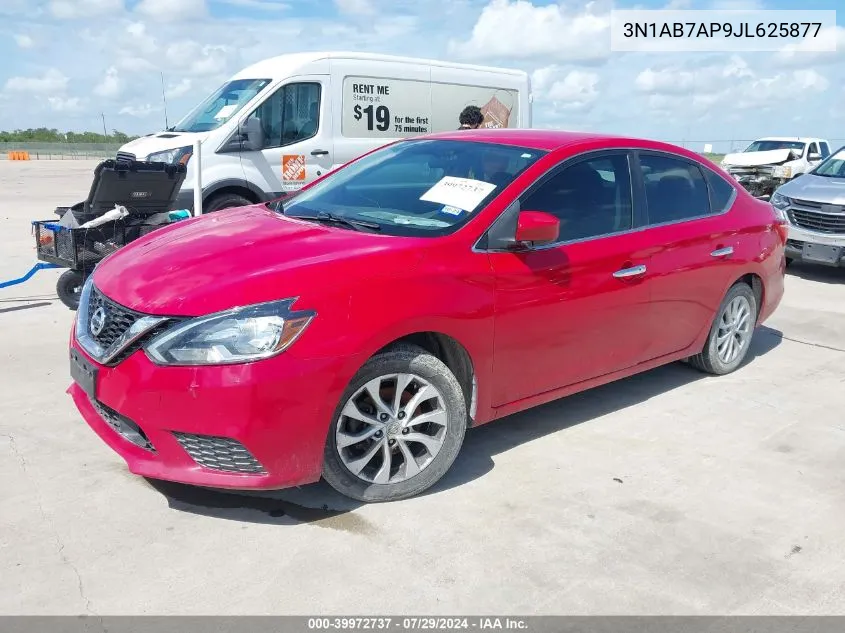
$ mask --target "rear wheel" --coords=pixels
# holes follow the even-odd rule
[[[248,206],[254,203],[252,201],[238,194],[230,193],[224,193],[212,197],[203,204],[203,213],[209,213],[229,208]]]
[[[59,299],[68,307],[72,310],[77,310],[79,305],[81,291],[84,284],[85,279],[82,273],[74,270],[67,270],[61,274],[58,280],[56,289]]]
[[[399,346],[371,358],[351,381],[340,401],[325,445],[323,477],[337,491],[356,500],[367,502],[395,501],[419,494],[437,482],[450,468],[461,447],[467,424],[466,402],[458,381],[444,363],[421,348],[414,346]]]
[[[691,365],[702,371],[716,375],[724,375],[732,372],[739,367],[747,355],[756,324],[758,308],[754,292],[746,283],[742,282],[736,284],[729,290],[718,311],[702,352],[689,359]]]

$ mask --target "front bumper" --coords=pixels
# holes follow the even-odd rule
[[[265,361],[233,366],[201,367],[158,367],[140,350],[112,368],[95,364],[98,372],[95,398],[91,398],[76,382],[67,390],[84,419],[99,436],[125,460],[131,472],[146,477],[210,487],[242,489],[277,489],[314,482],[320,478],[326,434],[336,405],[343,390],[344,359],[303,360],[286,353]],[[71,348],[93,362],[73,339]]]
[[[845,267],[845,235],[837,235],[812,231],[790,224],[787,243],[785,249],[786,257],[798,261],[806,261],[811,263],[836,267]],[[832,261],[824,261],[808,255],[813,246],[805,248],[807,244],[839,249],[837,258],[835,252],[828,249],[828,253],[833,253]]]

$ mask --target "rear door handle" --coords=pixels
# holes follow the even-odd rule
[[[311,153],[312,156],[318,156],[327,155],[330,153],[326,150],[314,149]]]
[[[614,278],[629,278],[639,276],[645,274],[647,269],[645,265],[641,265],[633,267],[622,269],[613,273]]]
[[[732,255],[734,251],[733,247],[729,246],[715,250],[709,254],[713,257],[724,257]]]

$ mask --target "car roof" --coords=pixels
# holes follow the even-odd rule
[[[427,135],[415,138],[446,140],[469,140],[479,142],[494,143],[544,151],[554,151],[570,146],[596,143],[608,148],[616,147],[623,148],[629,147],[665,151],[701,160],[701,156],[692,151],[673,144],[648,139],[594,132],[525,128],[500,128],[498,129],[480,129],[458,130]]]

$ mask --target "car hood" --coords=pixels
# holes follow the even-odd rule
[[[288,218],[261,205],[221,211],[179,222],[160,229],[125,246],[101,262],[94,272],[94,283],[101,292],[117,303],[142,313],[175,316],[200,316],[240,306],[319,293],[329,288],[342,293],[344,286],[412,267],[420,260],[419,239],[365,233]]]
[[[194,145],[195,140],[204,141],[208,134],[206,133],[196,133],[174,132],[165,131],[137,138],[123,145],[119,151],[131,153],[135,155],[137,159],[141,160],[150,154]]]
[[[785,184],[778,189],[776,192],[787,197],[810,201],[824,204],[845,205],[845,178],[827,177],[805,174]]]
[[[790,160],[790,156],[791,150],[785,149],[780,150],[774,150],[754,152],[744,152],[728,154],[723,158],[723,164],[727,166],[754,166],[778,164]]]

